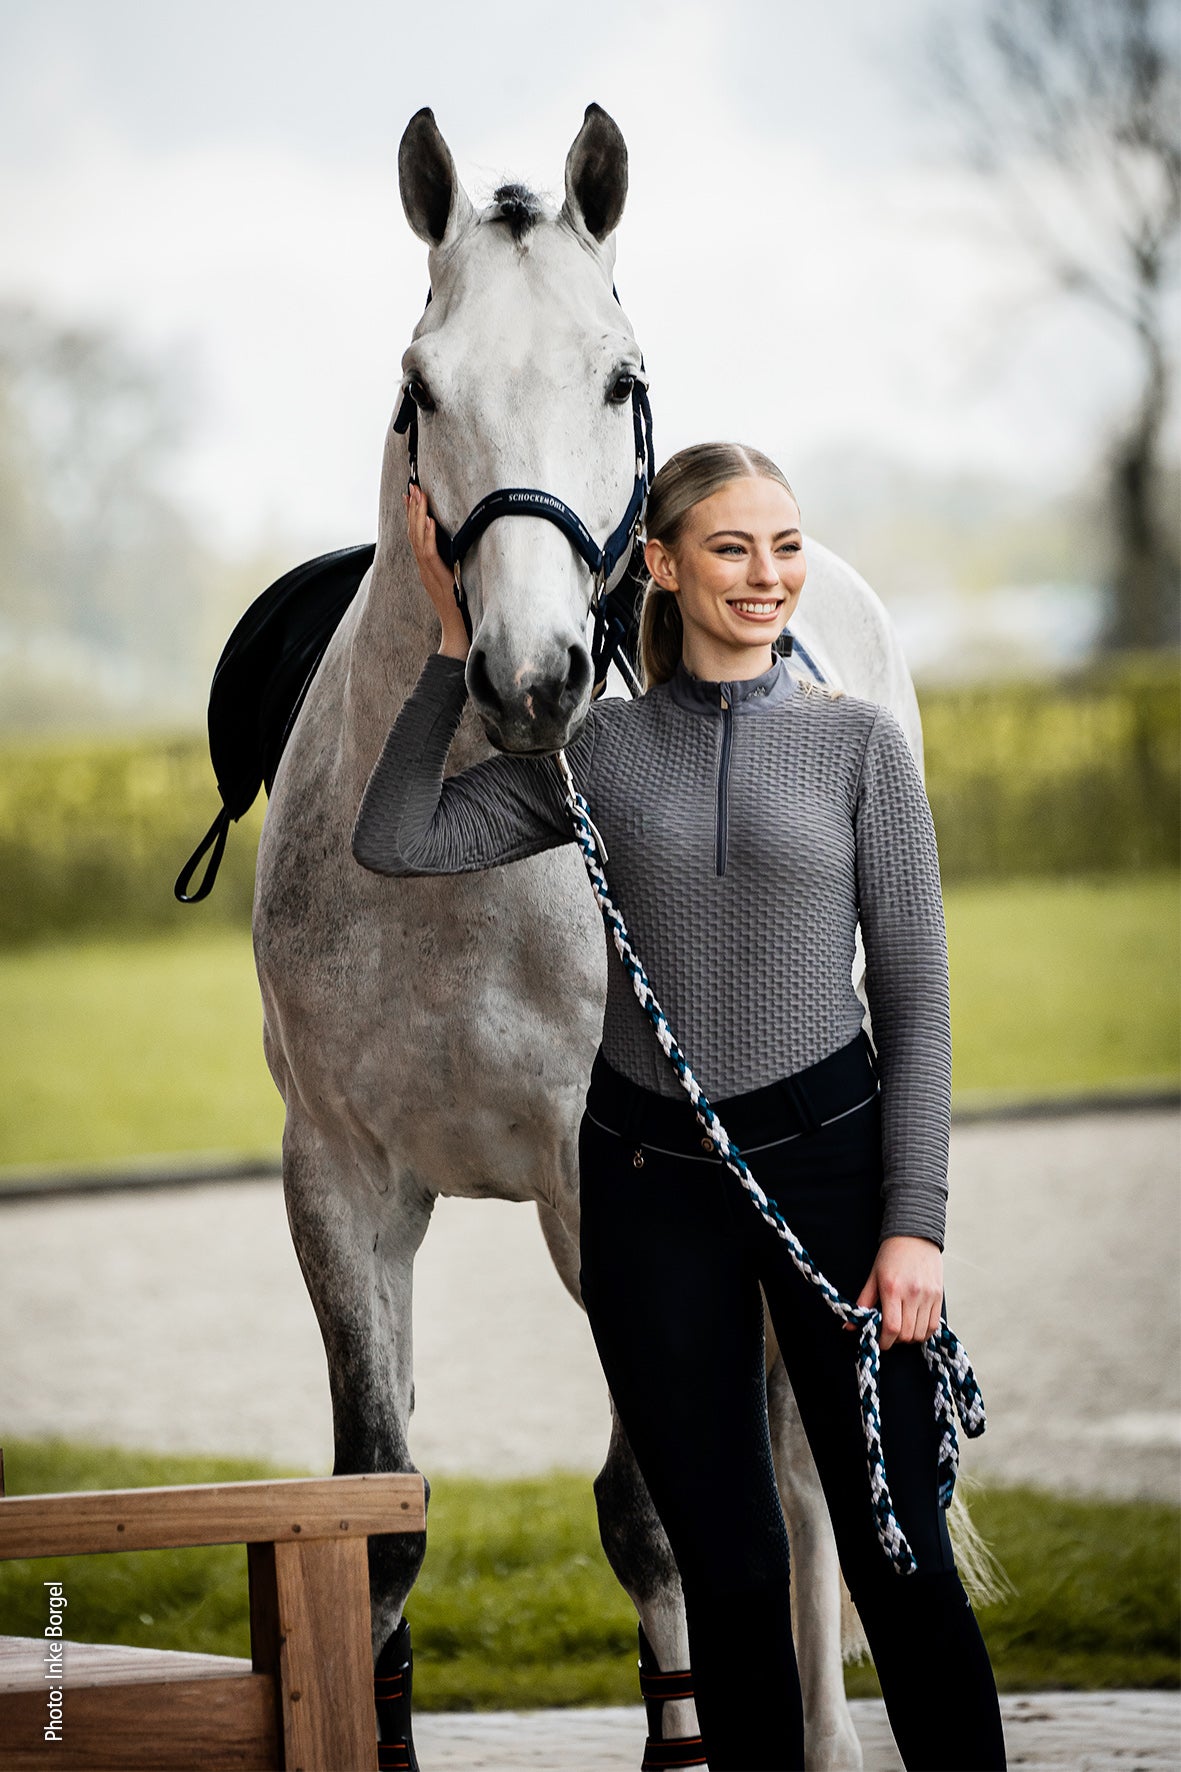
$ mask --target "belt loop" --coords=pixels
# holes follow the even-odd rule
[[[780,1087],[793,1109],[802,1133],[813,1133],[820,1129],[821,1122],[813,1107],[806,1090],[796,1075],[790,1075],[780,1080]]]

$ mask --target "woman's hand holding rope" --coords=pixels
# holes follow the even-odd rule
[[[892,1235],[882,1240],[871,1273],[855,1302],[858,1307],[880,1307],[881,1317],[880,1349],[884,1352],[895,1342],[926,1342],[940,1328],[943,1293],[942,1253],[934,1242],[922,1236]],[[855,1326],[847,1323],[846,1330]]]

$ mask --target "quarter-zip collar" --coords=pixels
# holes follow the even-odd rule
[[[769,670],[753,678],[728,681],[708,681],[696,678],[680,660],[669,683],[669,691],[674,703],[690,712],[718,716],[724,703],[736,713],[757,712],[764,708],[780,704],[792,696],[795,681],[781,656],[776,655]]]

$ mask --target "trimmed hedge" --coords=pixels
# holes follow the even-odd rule
[[[220,804],[204,738],[183,737],[9,745],[0,752],[0,946],[83,933],[125,933],[179,929],[192,922],[242,925],[249,922],[263,799],[231,833],[215,890],[199,908],[182,906],[173,898],[172,883]]]
[[[1055,682],[1019,682],[930,691],[922,696],[928,783],[946,880],[1106,872],[1175,866],[1181,853],[1181,676],[1175,656],[1128,659]],[[200,737],[11,745],[0,751],[0,946],[81,933],[177,930],[191,923],[243,925],[249,918],[262,801],[232,832],[215,892],[198,910],[175,904],[171,883],[219,804],[204,742]]]
[[[1131,657],[1054,682],[1017,682],[929,692],[921,697],[928,791],[937,829],[943,875],[948,881],[1117,871],[1176,866],[1181,855],[1181,673],[1176,655]]]

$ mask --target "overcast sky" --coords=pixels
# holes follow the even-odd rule
[[[179,468],[179,487],[217,540],[236,547],[270,532],[324,548],[373,537],[380,452],[405,346],[426,292],[425,253],[400,214],[396,145],[412,112],[430,103],[474,198],[510,174],[560,194],[565,154],[591,98],[610,109],[629,142],[632,192],[620,234],[617,283],[651,370],[659,455],[706,435],[740,436],[776,454],[807,500],[808,462],[836,448],[875,448],[931,470],[986,467],[1057,490],[1087,467],[1132,384],[1124,343],[1084,309],[1046,298],[1035,270],[1012,246],[988,197],[953,166],[921,54],[931,0],[707,0],[667,6],[599,0],[592,6],[438,0],[416,7],[370,0],[0,0],[0,295],[29,299],[63,318],[104,320],[183,370],[192,401],[192,444]]]

